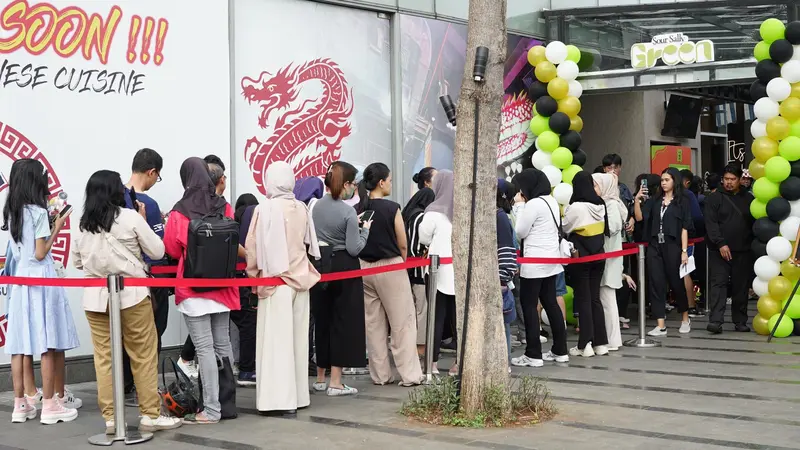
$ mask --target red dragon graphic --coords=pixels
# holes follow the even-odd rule
[[[296,178],[323,175],[331,163],[339,159],[343,140],[351,134],[350,116],[353,110],[352,90],[348,85],[343,72],[334,61],[326,58],[312,60],[298,66],[288,65],[282,68],[274,75],[263,71],[257,79],[245,77],[240,81],[244,96],[249,103],[257,102],[262,110],[257,122],[260,128],[268,130],[273,113],[279,114],[272,127],[274,131],[264,143],[255,136],[247,140],[245,147],[245,159],[249,165],[258,188],[262,194],[266,194],[264,177],[267,167],[274,161],[285,161],[293,166]],[[322,94],[317,98],[310,98],[295,106],[302,84],[311,81],[322,83]]]

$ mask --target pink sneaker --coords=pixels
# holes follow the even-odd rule
[[[50,425],[60,422],[69,422],[75,420],[78,415],[78,410],[64,407],[56,398],[43,399],[43,406],[40,418],[41,424]]]
[[[28,402],[27,402],[25,398],[15,398],[15,404],[14,409],[12,413],[12,423],[23,423],[30,419],[35,419],[37,414],[36,407]]]

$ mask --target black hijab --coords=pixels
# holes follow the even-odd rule
[[[513,178],[512,182],[518,191],[522,193],[526,201],[546,195],[550,195],[551,191],[550,183],[546,175],[540,170],[534,168],[530,168],[524,170]]]
[[[585,171],[581,171],[576,174],[573,179],[573,194],[570,200],[570,205],[577,203],[587,203],[600,206],[601,204],[604,209],[604,236],[610,236],[607,208],[603,199],[597,193],[594,188],[594,180],[591,174]]]
[[[202,158],[192,157],[184,161],[180,169],[180,179],[185,190],[181,199],[174,205],[173,210],[179,212],[190,220],[197,219],[213,214],[224,214],[227,204],[224,198],[216,194],[216,189],[211,179],[207,164]]]
[[[235,209],[234,218],[237,222],[242,223],[242,217],[247,207],[260,204],[254,195],[249,193],[245,193],[240,196],[237,200],[235,205]]]
[[[411,221],[416,214],[420,212],[424,212],[428,205],[432,203],[435,197],[434,191],[431,188],[425,187],[416,192],[402,210],[401,214],[404,221],[407,225]]]

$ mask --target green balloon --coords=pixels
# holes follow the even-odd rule
[[[545,131],[551,131],[549,125],[549,118],[539,115],[535,115],[530,122],[530,128],[534,135],[538,136],[542,135]]]
[[[780,338],[787,337],[791,335],[794,327],[793,322],[788,316],[784,316],[778,325],[777,329],[773,335]],[[769,319],[768,323],[768,327],[770,332],[774,329],[780,315],[781,314],[775,314]]]
[[[574,177],[577,173],[583,170],[580,166],[574,164],[563,170],[562,175],[562,180],[563,182],[571,185]]]
[[[758,219],[767,216],[766,203],[756,199],[750,203],[750,210],[751,214],[754,219]]]
[[[567,59],[576,63],[579,63],[581,58],[581,53],[577,46],[571,45],[567,45]]]
[[[573,325],[577,325],[577,318],[573,315],[574,307],[573,308],[574,300],[574,292],[573,287],[567,286],[567,294],[563,296],[565,305],[565,309],[567,317],[565,319],[568,324]]]
[[[765,174],[766,178],[775,183],[779,183],[787,179],[791,173],[791,165],[787,159],[781,156],[775,156],[770,158],[765,165]]]
[[[785,315],[792,319],[800,319],[800,295],[797,295],[789,299],[784,300],[782,303],[782,308],[786,307],[787,302],[791,301]]]
[[[775,40],[785,39],[785,26],[783,22],[776,18],[770,18],[763,22],[760,27],[760,34],[762,38],[767,44],[772,44]]]
[[[790,162],[800,160],[800,137],[792,135],[786,138],[780,142],[779,147],[779,154],[784,158]]]
[[[756,45],[754,49],[754,55],[758,62],[759,61],[770,59],[769,48],[771,46],[764,41],[759,41]]]
[[[538,136],[537,141],[539,145],[539,149],[548,153],[554,152],[553,151],[560,146],[560,140],[559,135],[550,130],[545,131]]]
[[[799,137],[800,137],[800,120],[797,120],[790,124],[791,125],[790,130],[790,136]]]
[[[571,151],[567,148],[563,147],[559,147],[555,150],[554,150],[551,156],[553,165],[560,169],[567,169],[572,163],[573,159],[573,155]]]
[[[753,185],[753,193],[757,200],[759,200],[765,204],[770,200],[776,197],[780,196],[779,184],[771,181],[765,177],[758,180],[757,179]]]

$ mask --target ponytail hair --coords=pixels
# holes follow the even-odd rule
[[[325,176],[324,183],[334,200],[340,200],[346,183],[352,183],[355,179],[358,170],[352,165],[343,161],[337,161],[332,163]]]
[[[381,181],[388,179],[391,173],[389,168],[386,164],[377,162],[379,163],[373,163],[367,166],[363,173],[362,179],[358,186],[359,203],[356,207],[356,209],[359,214],[363,212],[367,209],[370,200],[369,193],[377,188]]]
[[[412,181],[417,184],[417,189],[422,189],[426,187],[426,183],[432,182],[433,174],[436,169],[432,167],[425,167],[417,173],[412,176]]]

